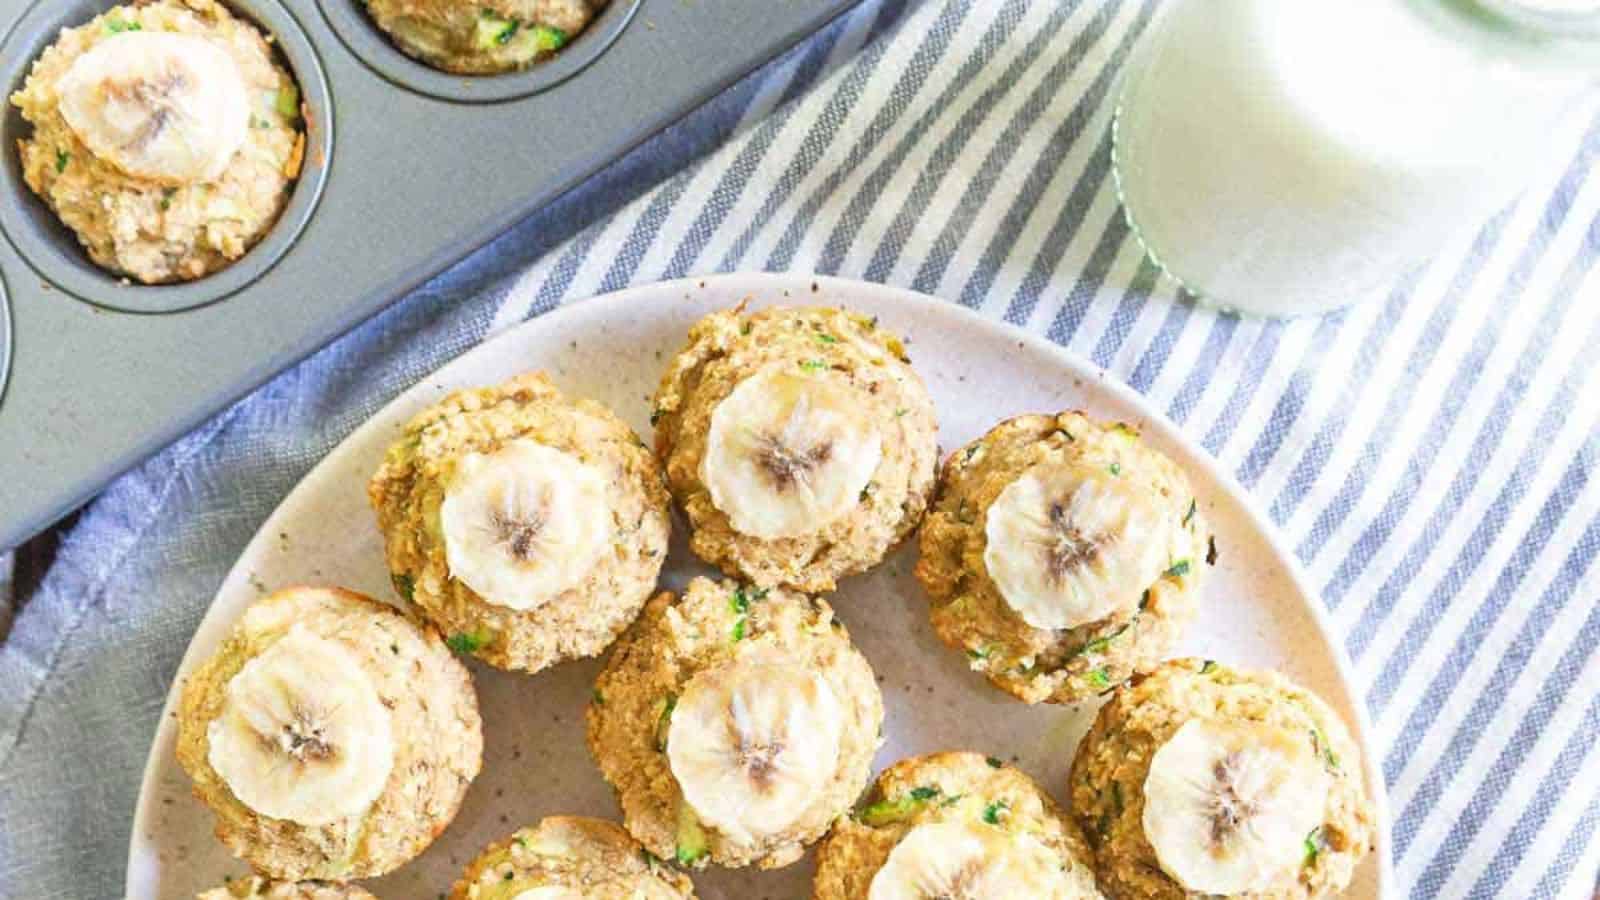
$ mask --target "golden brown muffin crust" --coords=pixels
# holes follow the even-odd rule
[[[882,772],[852,817],[841,819],[819,848],[813,890],[814,900],[866,900],[874,877],[897,845],[915,826],[939,822],[968,822],[1032,836],[1059,857],[1063,869],[1087,896],[1097,896],[1085,840],[1074,821],[1026,774],[996,758],[969,752],[944,752],[901,760]]]
[[[731,575],[765,586],[786,585],[812,593],[832,591],[838,579],[871,568],[919,525],[931,495],[937,458],[937,425],[931,398],[910,365],[902,342],[872,318],[833,308],[771,308],[748,314],[743,306],[704,317],[691,328],[686,346],[672,361],[655,397],[655,447],[664,463],[672,493],[692,524],[691,546],[696,555]],[[744,379],[771,366],[823,370],[852,389],[878,429],[882,442],[882,459],[858,503],[847,514],[809,534],[770,540],[739,533],[714,502],[700,475],[713,411]]]
[[[593,818],[560,816],[547,818],[487,847],[467,868],[450,892],[450,900],[510,900],[525,891],[544,886],[561,886],[579,891],[586,900],[693,900],[695,894],[690,879],[647,852],[620,827],[608,821]]]
[[[454,73],[487,75],[517,70],[548,59],[577,37],[605,7],[607,0],[367,0],[366,9],[380,29],[388,33],[402,51],[435,68]]]
[[[204,891],[197,895],[197,900],[284,900],[377,900],[373,895],[358,885],[312,881],[290,882],[272,881],[256,875],[230,879],[224,886]]]
[[[433,630],[419,627],[386,605],[349,590],[299,587],[280,590],[254,602],[217,651],[186,678],[178,708],[177,759],[193,781],[194,794],[217,815],[216,836],[236,855],[267,876],[285,880],[366,878],[387,873],[421,853],[452,820],[482,763],[482,724],[470,675]],[[285,635],[293,623],[349,647],[391,715],[395,760],[386,786],[366,814],[318,827],[262,816],[242,803],[210,764],[208,726],[223,711],[228,683],[244,666]]]
[[[825,680],[843,708],[844,724],[837,769],[805,813],[787,831],[744,844],[706,826],[707,854],[686,862],[701,867],[708,861],[732,868],[754,863],[764,868],[777,868],[795,861],[847,809],[869,779],[871,759],[881,743],[882,699],[872,671],[824,600],[780,589],[764,590],[697,577],[679,599],[666,592],[654,597],[637,623],[619,640],[598,681],[586,714],[588,744],[606,780],[617,790],[629,832],[657,857],[678,857],[679,818],[685,801],[667,760],[665,734],[676,699],[695,675],[727,663],[756,648],[775,647],[792,654]]]
[[[23,87],[9,98],[33,128],[18,144],[24,180],[76,234],[94,263],[107,270],[148,284],[192,280],[229,266],[265,235],[277,220],[303,161],[305,137],[301,125],[301,108],[294,79],[274,58],[269,41],[254,24],[237,18],[215,0],[159,0],[115,6],[81,26],[65,29],[33,65]],[[254,105],[245,141],[216,181],[175,187],[130,174],[99,158],[77,137],[60,111],[57,84],[76,60],[103,41],[130,30],[202,36],[225,51],[238,65]]]
[[[598,402],[564,396],[543,373],[525,373],[497,386],[456,391],[411,418],[371,481],[367,491],[384,537],[388,564],[398,593],[445,634],[452,647],[500,668],[536,672],[563,660],[598,655],[634,619],[652,592],[665,559],[670,529],[670,500],[654,457],[627,424]],[[450,574],[439,511],[457,465],[470,453],[489,453],[523,438],[570,454],[603,473],[614,531],[613,545],[580,582],[531,609],[519,610],[489,602]]]
[[[1208,559],[1211,533],[1186,477],[1170,459],[1146,446],[1130,424],[1097,422],[1074,410],[1054,415],[1032,414],[1005,420],[978,439],[950,454],[941,469],[937,498],[920,533],[920,555],[915,573],[932,600],[930,615],[934,630],[947,645],[966,653],[970,666],[1003,690],[1028,702],[1074,703],[1103,692],[1143,668],[1157,665],[1195,615],[1200,580]],[[1011,608],[986,570],[984,559],[987,510],[1003,490],[1033,465],[1067,461],[1104,469],[1150,486],[1177,527],[1178,545],[1169,570],[1145,591],[1138,607],[1076,628],[1053,630],[1034,628]]]
[[[1306,900],[1335,896],[1344,890],[1375,838],[1374,813],[1364,787],[1359,749],[1341,719],[1321,699],[1274,672],[1237,670],[1212,661],[1188,658],[1172,660],[1118,688],[1078,748],[1069,776],[1069,803],[1094,848],[1093,858],[1103,891],[1116,900],[1174,900],[1204,896],[1186,890],[1164,872],[1143,829],[1143,787],[1153,755],[1186,721],[1197,718],[1228,722],[1263,722],[1303,733],[1332,779],[1324,822],[1308,840],[1306,860],[1292,889],[1248,895],[1251,900]]]

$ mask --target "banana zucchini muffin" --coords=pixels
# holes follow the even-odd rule
[[[871,759],[881,743],[882,699],[871,669],[825,601],[797,593],[696,578],[680,598],[660,593],[619,643],[598,680],[587,714],[587,741],[605,779],[618,791],[628,831],[650,852],[694,869],[708,865],[780,867],[796,861],[849,807],[868,780]]]
[[[1216,896],[1282,900],[1331,897],[1343,891],[1374,839],[1374,813],[1364,788],[1359,751],[1342,721],[1321,699],[1273,672],[1235,670],[1211,661],[1179,658],[1118,688],[1079,746],[1069,776],[1069,803],[1093,845],[1096,870],[1106,895],[1122,900]]]
[[[144,284],[193,280],[228,266],[262,238],[278,218],[304,158],[300,97],[292,75],[274,60],[269,38],[213,0],[156,0],[113,7],[82,26],[65,29],[33,65],[23,87],[10,98],[33,131],[18,142],[23,179],[76,235],[95,264]]]
[[[553,56],[590,24],[605,5],[605,0],[366,0],[367,9],[378,26],[390,35],[402,51],[435,68],[459,74],[495,74],[524,68]]]
[[[421,853],[453,818],[482,761],[481,721],[471,678],[438,637],[376,600],[341,589],[293,587],[265,596],[249,607],[220,648],[185,680],[178,712],[177,754],[198,798],[216,813],[218,839],[263,875],[286,880],[342,880],[383,875]]]
[[[450,900],[691,900],[695,896],[690,879],[647,852],[620,827],[605,820],[582,817],[547,817],[536,826],[524,828],[504,840],[492,844],[470,864],[449,895]]]
[[[932,627],[945,643],[965,653],[971,666],[1000,688],[1026,702],[1071,703],[1099,693],[1163,659],[1195,614],[1202,564],[1214,561],[1210,532],[1185,475],[1170,459],[1144,444],[1132,425],[1095,422],[1078,411],[1025,415],[1003,421],[980,438],[951,454],[943,464],[937,499],[921,531],[917,577],[931,597]]]
[[[1030,777],[998,760],[973,753],[946,752],[902,760],[883,772],[854,816],[841,820],[819,847],[813,895],[816,900],[933,900],[937,898],[1034,898],[1038,900],[1102,900],[1088,862],[1088,850],[1079,828]]]
[[[627,424],[599,403],[565,396],[542,373],[528,373],[497,386],[455,392],[411,419],[369,484],[369,497],[385,540],[388,564],[398,593],[445,634],[451,647],[500,668],[536,672],[563,660],[599,654],[635,618],[653,590],[667,552],[671,504],[653,455]]]
[[[291,882],[271,881],[256,875],[231,879],[223,886],[204,891],[197,895],[197,900],[284,900],[375,900],[373,895],[358,885],[316,881]]]
[[[725,572],[763,586],[785,585],[809,592],[833,591],[837,579],[872,567],[917,526],[928,504],[937,458],[937,427],[932,402],[898,338],[878,327],[876,319],[829,308],[773,308],[746,315],[743,305],[698,321],[661,382],[655,401],[656,451],[665,464],[671,490],[690,520],[692,551]]]

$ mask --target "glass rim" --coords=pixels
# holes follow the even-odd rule
[[[1440,26],[1452,29],[1462,36],[1492,43],[1500,49],[1517,55],[1519,61],[1585,67],[1600,70],[1600,59],[1595,52],[1600,46],[1600,1],[1569,8],[1523,0],[1409,0],[1409,5]]]

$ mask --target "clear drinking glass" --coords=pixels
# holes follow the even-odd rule
[[[1378,294],[1463,228],[1481,225],[1547,160],[1552,127],[1594,87],[1600,67],[1600,0],[1172,0],[1127,67],[1114,126],[1114,172],[1130,224],[1152,258],[1194,293],[1223,308],[1267,317],[1328,311]]]

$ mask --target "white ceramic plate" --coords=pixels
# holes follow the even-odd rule
[[[1220,559],[1205,583],[1202,615],[1179,651],[1248,666],[1277,668],[1324,696],[1350,722],[1365,751],[1367,780],[1383,824],[1376,852],[1368,856],[1348,897],[1391,897],[1387,819],[1369,728],[1342,654],[1293,559],[1229,475],[1132,391],[1052,344],[917,293],[871,284],[794,275],[739,274],[635,288],[567,306],[487,341],[414,386],[353,433],[294,489],[259,531],[227,577],[185,655],[151,749],[130,842],[127,895],[179,899],[246,871],[212,836],[213,817],[193,797],[175,758],[174,710],[183,676],[217,647],[243,608],[264,591],[302,582],[338,585],[394,600],[364,488],[385,450],[412,414],[456,388],[497,382],[526,369],[545,369],[566,391],[600,400],[648,436],[650,398],[666,363],[696,318],[738,302],[842,305],[881,317],[885,326],[901,335],[940,412],[942,447],[958,446],[1012,413],[1079,408],[1141,425],[1144,435],[1185,467],[1217,536]],[[876,761],[879,768],[910,754],[963,748],[1012,759],[1060,798],[1074,747],[1092,720],[1095,708],[1027,707],[991,687],[937,640],[927,623],[925,598],[911,574],[916,548],[906,545],[871,573],[846,580],[831,602],[880,677],[886,708],[886,743]],[[481,847],[547,815],[577,813],[619,819],[619,808],[584,747],[583,714],[600,661],[586,659],[531,677],[473,666],[485,724],[485,763],[456,820],[426,853],[397,872],[366,885],[383,900],[441,897]],[[812,867],[809,859],[778,872],[712,871],[695,878],[705,900],[807,897]],[[674,589],[704,570],[686,550],[680,517],[663,580]]]

